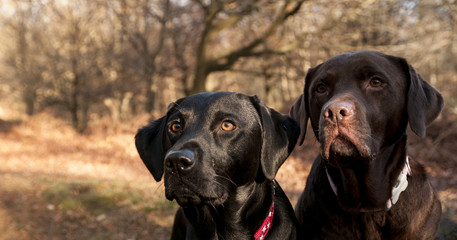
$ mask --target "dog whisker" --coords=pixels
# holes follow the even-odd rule
[[[234,185],[235,187],[239,187],[238,186],[234,181],[227,177],[221,176],[223,175],[216,175],[215,177],[217,178],[218,177],[228,181],[229,183]]]

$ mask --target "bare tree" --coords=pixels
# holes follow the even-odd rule
[[[120,5],[119,9],[113,7],[120,22],[122,33],[128,40],[136,54],[140,57],[141,61],[142,76],[145,80],[146,84],[146,111],[151,112],[154,108],[156,97],[158,76],[157,71],[157,59],[164,46],[166,34],[166,24],[168,20],[170,4],[170,0],[155,1],[149,0],[138,1],[120,0]]]
[[[364,49],[378,50],[407,58],[420,72],[449,98],[448,106],[455,107],[457,53],[456,8],[455,1],[446,0],[426,1],[403,0],[399,1],[381,0],[377,1],[289,0],[274,1],[268,0],[191,0],[183,1],[161,0],[125,0],[103,1],[78,0],[70,1],[47,0],[45,5],[42,1],[21,1],[5,0],[14,13],[0,15],[1,77],[1,85],[7,84],[9,88],[1,88],[3,92],[12,92],[15,97],[20,95],[27,113],[31,114],[47,107],[60,116],[68,118],[76,129],[84,131],[92,114],[102,115],[109,114],[114,121],[120,121],[138,113],[163,111],[167,103],[181,96],[209,90],[243,91],[261,96],[271,105],[280,108],[302,92],[304,74],[309,68],[332,56],[342,52]]]
[[[34,114],[36,110],[38,90],[41,86],[43,81],[41,73],[44,67],[40,52],[42,48],[41,43],[42,34],[44,31],[42,23],[40,19],[42,14],[40,3],[30,2],[14,2],[15,11],[14,16],[3,21],[8,30],[10,35],[14,42],[14,48],[8,49],[7,58],[7,63],[15,71],[14,75],[17,81],[16,86],[21,92],[22,98],[25,105],[25,110],[28,115]]]
[[[287,19],[297,13],[304,1],[286,1],[276,2],[255,0],[245,1],[222,1],[218,0],[206,1],[201,1],[195,0],[187,6],[192,17],[200,20],[191,22],[196,25],[190,26],[193,28],[189,32],[193,33],[198,32],[199,34],[194,53],[194,59],[180,64],[182,70],[187,71],[191,64],[194,70],[190,73],[192,77],[186,76],[190,83],[183,84],[186,95],[192,94],[206,90],[207,77],[213,72],[230,70],[236,62],[242,58],[251,57],[256,57],[268,54],[273,54],[280,51],[267,45],[268,40]],[[226,31],[237,28],[237,35],[246,37],[243,40],[235,38],[231,41],[227,39],[223,40],[231,42],[226,45],[238,46],[218,51],[220,44],[218,42],[221,36],[226,35]],[[248,25],[243,24],[252,15],[264,20],[266,20],[256,24],[267,24],[254,31]],[[268,9],[267,15],[262,15],[258,12],[262,9]],[[178,39],[180,32],[175,32],[173,39]],[[179,39],[175,41],[174,49],[179,49],[180,44],[176,44]],[[197,4],[200,9],[196,11],[193,4]],[[181,56],[177,56],[180,62],[184,58]]]
[[[89,120],[89,108],[102,98],[100,94],[105,86],[103,80],[98,56],[102,48],[99,41],[93,32],[97,29],[93,23],[98,21],[96,13],[96,4],[82,4],[86,2],[75,1],[62,6],[57,2],[49,2],[47,5],[54,21],[59,22],[52,29],[53,39],[48,39],[47,50],[49,64],[53,66],[49,71],[53,76],[52,82],[56,91],[55,102],[62,103],[69,112],[73,127],[82,133],[86,128]],[[56,40],[57,44],[51,42]]]

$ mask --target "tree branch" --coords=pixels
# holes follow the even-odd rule
[[[260,51],[254,52],[254,49],[264,42],[275,32],[278,27],[282,24],[290,17],[297,13],[305,0],[298,1],[287,1],[283,6],[280,13],[277,17],[271,24],[267,30],[260,36],[247,45],[226,55],[213,59],[207,60],[206,63],[208,65],[207,72],[217,71],[221,71],[230,69],[237,60],[242,57],[255,56],[259,56],[263,54],[272,54],[279,51],[268,49],[263,50],[265,51]]]

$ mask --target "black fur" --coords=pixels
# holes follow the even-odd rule
[[[139,155],[157,182],[164,176],[166,197],[170,200],[176,200],[181,207],[176,215],[172,239],[210,239],[251,239],[263,222],[272,204],[272,195],[274,194],[275,208],[273,227],[268,234],[268,239],[296,239],[296,220],[292,207],[283,191],[273,180],[278,170],[294,147],[300,130],[294,120],[269,108],[258,98],[235,93],[219,92],[217,93],[202,93],[181,99],[171,105],[166,115],[139,130],[135,138]],[[236,127],[230,131],[226,131],[221,127],[226,122]]]

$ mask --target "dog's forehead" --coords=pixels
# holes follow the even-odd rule
[[[398,60],[398,58],[375,51],[358,51],[354,52],[349,52],[338,55],[331,58],[319,66],[313,77],[314,80],[325,78],[329,76],[338,77],[348,76],[346,77],[363,76],[368,73],[373,73],[371,74],[379,73],[387,77],[394,78],[402,77],[404,74]]]
[[[374,70],[382,70],[388,68],[392,68],[394,64],[391,60],[389,56],[378,52],[370,51],[361,51],[357,52],[353,52],[341,54],[333,57],[323,64],[322,70],[327,71],[337,71],[350,72],[347,70],[352,69],[353,71],[358,70],[360,71],[369,69]]]
[[[191,115],[195,116],[200,115],[205,115],[208,119],[216,113],[222,113],[236,115],[241,119],[250,118],[258,113],[255,109],[248,96],[239,93],[225,92],[215,92],[211,93],[199,93],[179,100],[171,105],[171,112],[179,112],[185,115]]]

